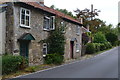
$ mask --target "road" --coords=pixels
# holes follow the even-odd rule
[[[114,48],[108,51],[104,52],[103,53],[96,56],[92,58],[80,61],[77,61],[73,63],[64,65],[62,66],[47,70],[39,72],[34,73],[32,74],[19,77],[16,78],[118,78],[118,47],[117,47],[115,48]]]

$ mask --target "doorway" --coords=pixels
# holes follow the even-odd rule
[[[71,52],[70,57],[71,58],[73,59],[74,57],[74,41],[70,41],[70,47],[71,51],[70,54]]]
[[[21,40],[20,43],[20,55],[24,57],[27,57],[28,58],[29,49],[29,45],[30,41],[28,40]]]

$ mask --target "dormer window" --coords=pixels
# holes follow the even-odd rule
[[[23,8],[21,8],[20,11],[20,26],[23,27],[30,28],[30,10]]]

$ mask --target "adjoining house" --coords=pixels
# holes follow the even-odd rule
[[[57,24],[62,26],[65,25],[66,27],[65,31],[63,28],[63,32],[66,38],[65,51],[64,57],[66,61],[66,59],[77,58],[81,56],[81,47],[82,43],[81,40],[82,28],[82,24],[78,21],[60,12],[50,8],[44,5],[44,2],[24,2],[20,1],[22,2],[8,2],[3,4],[5,5],[6,3],[6,11],[1,14],[0,15],[4,14],[5,15],[1,17],[4,17],[2,21],[6,23],[1,24],[3,32],[1,30],[0,33],[2,33],[0,36],[2,36],[2,41],[0,41],[0,46],[5,44],[1,44],[1,42],[6,44],[1,48],[5,48],[4,49],[0,49],[0,52],[3,53],[11,53],[14,55],[20,55],[26,57],[28,57],[29,61],[29,65],[36,65],[43,64],[44,56],[42,56],[47,54],[47,45],[46,43],[40,44],[39,41],[42,40],[46,39],[48,37],[49,31],[55,30],[57,26],[55,26],[55,19],[59,19],[58,20]],[[2,50],[4,51],[1,51]]]

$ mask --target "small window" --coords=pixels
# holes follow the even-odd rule
[[[61,23],[61,29],[63,30],[61,30],[64,34],[65,30],[65,25],[63,21]]]
[[[76,26],[76,34],[79,35],[80,35],[80,26]]]
[[[43,43],[43,56],[44,58],[47,54],[47,44],[45,43]]]
[[[20,25],[21,27],[25,27],[30,28],[30,10],[23,8],[21,8],[20,11]]]
[[[44,18],[44,24],[43,29],[46,30],[54,30],[55,28],[55,16],[47,17],[46,15]]]
[[[76,44],[76,52],[79,52],[80,50],[80,45],[78,44]]]

